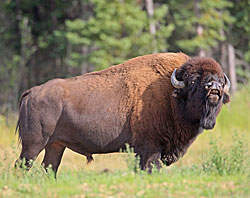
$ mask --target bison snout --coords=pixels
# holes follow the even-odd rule
[[[207,94],[207,98],[210,105],[216,105],[218,102],[222,94],[222,85],[219,83],[215,81],[212,81],[210,82],[205,85],[205,89],[208,90]]]
[[[222,90],[222,86],[219,82],[213,81],[211,81],[207,83],[206,82],[205,89],[209,91],[213,90],[217,90],[221,91]]]

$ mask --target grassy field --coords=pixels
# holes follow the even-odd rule
[[[0,116],[0,197],[105,197],[109,198],[124,197],[227,197],[250,197],[250,170],[249,166],[250,162],[249,148],[250,134],[250,118],[249,114],[250,108],[250,86],[247,86],[237,93],[231,99],[231,103],[223,107],[222,113],[218,117],[216,126],[214,130],[203,132],[192,145],[185,156],[176,163],[169,167],[165,167],[159,172],[155,171],[150,175],[144,172],[138,171],[136,173],[131,165],[133,162],[133,154],[127,154],[123,153],[100,155],[94,155],[94,162],[88,165],[84,157],[68,150],[65,153],[60,167],[58,173],[58,180],[54,179],[51,173],[46,174],[40,165],[44,153],[41,153],[33,168],[28,172],[13,169],[14,162],[17,158],[20,151],[15,133],[15,124],[9,121],[7,126],[4,116]]]

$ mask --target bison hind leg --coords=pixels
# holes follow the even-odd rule
[[[56,143],[51,143],[47,145],[46,144],[45,151],[45,155],[42,163],[47,171],[49,167],[50,165],[56,177],[56,174],[59,166],[61,162],[62,157],[65,149],[65,146],[64,146],[59,143],[55,142]]]

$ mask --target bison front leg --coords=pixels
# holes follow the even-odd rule
[[[143,149],[139,149],[142,151],[137,152],[136,156],[139,156],[140,158],[140,166],[142,170],[146,170],[150,173],[152,173],[152,169],[154,165],[157,169],[158,170],[160,170],[161,166],[161,151],[155,150]]]

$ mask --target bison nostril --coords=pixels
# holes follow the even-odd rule
[[[210,87],[213,85],[213,82],[210,82],[207,84],[209,88]]]
[[[205,89],[209,89],[213,84],[213,82],[209,82],[205,85]]]

